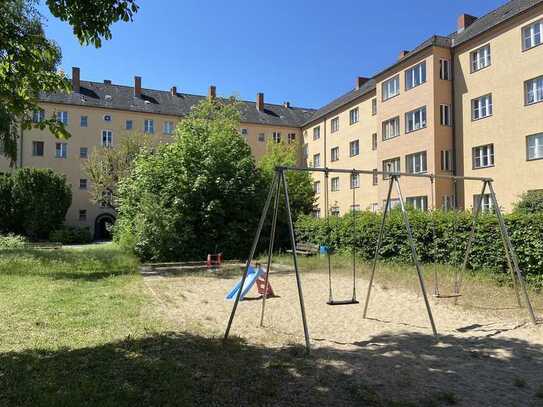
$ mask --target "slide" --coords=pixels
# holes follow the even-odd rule
[[[260,268],[257,269],[252,266],[249,266],[248,272],[241,294],[240,299],[241,301],[244,297],[254,285],[256,281],[262,273],[262,269]],[[241,278],[232,289],[228,293],[226,297],[227,300],[235,300],[236,297],[241,285]]]

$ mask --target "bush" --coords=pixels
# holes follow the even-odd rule
[[[13,222],[13,208],[12,195],[13,181],[12,177],[6,174],[0,174],[0,232],[7,233],[13,230],[14,225]]]
[[[465,249],[471,227],[471,214],[467,212],[424,212],[412,210],[409,215],[419,257],[424,262],[434,262],[459,266],[463,263]],[[339,252],[352,252],[353,238],[357,254],[367,261],[373,258],[382,215],[368,212],[357,212],[356,217],[356,233],[353,237],[353,219],[351,213],[339,218],[330,218],[330,229],[327,228],[326,220],[303,216],[296,223],[297,240],[328,245]],[[506,224],[522,270],[527,274],[532,281],[543,283],[543,214],[524,214],[514,213],[506,216]],[[492,214],[481,214],[478,219],[476,235],[468,262],[468,267],[475,270],[483,269],[506,270],[507,261],[496,217]],[[400,210],[392,210],[387,220],[380,255],[381,260],[407,263],[411,263],[411,254]],[[435,225],[435,241],[433,231]]]
[[[23,236],[11,234],[6,234],[8,235],[0,235],[0,249],[15,249],[22,248],[26,245],[27,241],[26,240]]]
[[[515,212],[524,213],[543,213],[543,190],[535,190],[533,191],[529,191],[523,194],[520,199],[515,205],[514,210]]]
[[[84,244],[92,242],[92,236],[89,228],[85,227],[63,226],[63,227],[54,231],[49,234],[49,240],[52,242],[59,242],[63,244]]]

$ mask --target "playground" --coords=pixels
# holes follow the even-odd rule
[[[437,405],[540,405],[543,364],[543,334],[540,326],[532,325],[524,309],[518,309],[512,287],[498,287],[489,280],[468,278],[465,292],[456,306],[454,298],[430,298],[439,336],[434,339],[420,294],[415,272],[408,266],[381,266],[375,277],[373,295],[366,320],[362,318],[363,304],[329,307],[326,265],[322,257],[299,258],[312,351],[311,361],[320,367],[318,377],[307,376],[302,380],[326,381],[327,372],[332,372],[360,386],[369,386],[396,400],[409,400],[417,405],[420,400],[436,400]],[[238,266],[215,271],[157,275],[145,277],[145,282],[162,314],[172,322],[204,336],[222,337],[233,303],[224,298],[237,283],[241,273]],[[304,338],[295,279],[290,257],[281,257],[270,269],[270,282],[276,295],[267,299],[264,327],[259,327],[262,301],[255,285],[240,302],[230,335],[242,338],[252,345],[274,350],[293,347],[303,354]],[[348,259],[336,258],[334,289],[339,297],[348,297],[353,288]],[[372,268],[362,263],[357,283],[363,288],[367,283]],[[453,275],[449,270],[441,270],[443,291],[453,288]],[[543,305],[539,296],[533,296],[535,309],[541,313]],[[430,277],[432,269],[424,269],[425,276]],[[353,395],[343,395],[351,400]]]

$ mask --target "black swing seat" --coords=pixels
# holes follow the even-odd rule
[[[434,294],[432,295],[436,298],[441,298],[445,299],[450,298],[457,298],[462,296],[462,294]]]
[[[360,302],[355,299],[350,299],[348,300],[332,300],[327,302],[328,305],[349,305],[360,304],[358,303]]]

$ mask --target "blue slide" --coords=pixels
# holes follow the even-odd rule
[[[258,278],[262,273],[262,269],[256,269],[252,266],[249,266],[247,275],[240,298],[241,301],[253,286]],[[235,300],[236,296],[241,285],[241,278],[232,289],[228,293],[226,297],[227,300]]]

